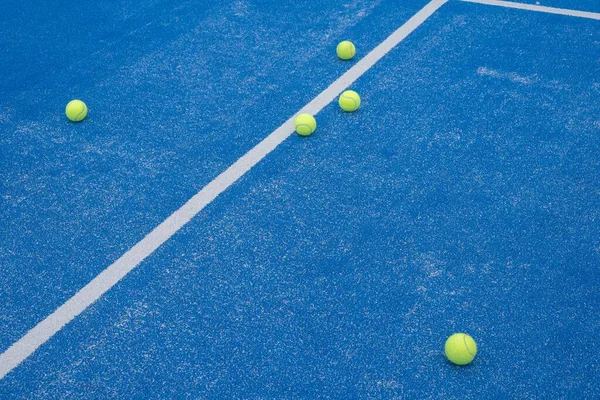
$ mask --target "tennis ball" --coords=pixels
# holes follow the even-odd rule
[[[80,100],[72,100],[67,104],[65,112],[68,119],[74,122],[78,122],[84,120],[87,115],[88,110],[86,104]]]
[[[361,102],[360,97],[357,92],[351,90],[347,90],[342,93],[339,98],[339,104],[342,109],[347,112],[352,112],[357,110],[360,106]]]
[[[336,51],[339,58],[343,60],[349,60],[353,58],[355,54],[355,47],[353,43],[349,41],[341,41],[337,46]]]
[[[302,114],[298,115],[295,119],[294,123],[294,127],[297,133],[302,136],[310,136],[316,129],[316,120],[312,115],[305,113]]]
[[[472,362],[477,353],[477,345],[473,338],[467,334],[463,333],[455,333],[448,338],[445,344],[445,354],[449,361],[457,365],[466,365]]]

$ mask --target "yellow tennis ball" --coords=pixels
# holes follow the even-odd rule
[[[337,46],[336,51],[339,58],[343,60],[349,60],[353,58],[355,54],[356,50],[354,45],[352,42],[348,41],[341,41]]]
[[[302,114],[298,115],[295,119],[294,123],[294,127],[297,133],[302,136],[310,136],[316,129],[316,120],[312,115],[305,113]]]
[[[67,104],[65,112],[68,119],[74,122],[78,122],[83,120],[87,115],[88,109],[85,103],[80,100],[72,100]]]
[[[455,333],[448,338],[445,344],[445,354],[449,361],[457,365],[466,365],[472,362],[477,353],[477,345],[473,338],[467,334],[463,333]]]
[[[342,93],[339,98],[339,104],[342,109],[347,112],[352,112],[357,110],[360,106],[361,102],[360,97],[357,92],[351,90],[347,90]]]

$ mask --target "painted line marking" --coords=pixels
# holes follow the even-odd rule
[[[561,15],[584,18],[596,20],[600,20],[600,13],[558,8],[536,5],[519,3],[500,0],[460,0],[464,2],[475,3],[487,5],[518,9],[538,12]]]
[[[303,113],[315,115],[331,102],[344,90],[365,73],[378,61],[436,12],[447,0],[433,0],[424,7],[310,102],[208,184],[134,246],[108,267],[51,314],[35,326],[0,355],[0,380],[36,351],[41,346],[102,296],[185,225],[204,208],[271,152],[294,132],[293,121],[296,115]]]

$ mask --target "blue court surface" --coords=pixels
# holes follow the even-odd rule
[[[138,263],[125,258],[132,268],[116,278],[108,271],[154,229],[210,183],[348,71],[400,27],[429,5],[427,0],[114,0],[109,2],[4,0],[0,6],[0,372],[0,399],[485,399],[600,399],[600,3],[596,0],[524,2],[536,9],[450,0],[436,9],[348,87],[362,95],[361,109],[345,114],[333,100],[316,115],[318,126],[313,136],[290,135],[159,245]],[[444,356],[444,341],[454,332],[468,332],[477,342],[479,351],[473,363],[459,368]],[[81,307],[81,290],[103,272],[115,281]],[[82,123],[71,123],[64,115],[65,104],[76,97],[86,102],[90,113]],[[352,61],[339,61],[334,50],[341,39],[354,41],[358,53]],[[47,318],[70,313],[72,321]]]

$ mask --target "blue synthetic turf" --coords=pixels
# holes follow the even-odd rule
[[[347,115],[332,103],[317,116],[319,128],[311,138],[291,137],[99,301],[0,382],[0,398],[523,398],[598,398],[600,330],[600,228],[599,177],[600,123],[600,22],[455,2],[449,3],[351,87],[362,95],[362,109]],[[361,57],[426,3],[305,1],[301,2],[222,2],[214,4],[156,1],[133,13],[135,2],[122,2],[122,15],[98,5],[99,21],[72,13],[92,29],[89,48],[76,41],[68,45],[76,54],[56,56],[72,25],[39,17],[40,30],[54,27],[62,34],[45,38],[49,50],[36,61],[34,41],[11,55],[13,62],[32,61],[21,69],[0,61],[8,83],[0,96],[3,164],[1,217],[7,234],[0,248],[2,303],[0,349],[4,349],[101,271],[180,205],[352,65],[338,61],[332,53],[339,39],[355,40]],[[456,330],[472,333],[481,350],[471,367],[449,366],[441,351],[445,338]],[[65,122],[62,107],[72,97],[81,97],[89,106],[90,118],[78,125]],[[16,22],[0,16],[3,28]],[[15,84],[32,76],[31,85]]]
[[[364,1],[348,7],[310,1],[283,4],[260,2],[246,9],[237,2],[197,9],[197,3],[185,2],[166,13],[161,8],[146,28],[138,21],[105,51],[95,49],[74,62],[61,66],[70,72],[46,75],[46,81],[12,99],[3,119],[8,134],[2,138],[6,176],[2,211],[9,233],[0,256],[2,264],[10,266],[0,278],[4,301],[8,306],[0,312],[8,327],[0,333],[0,347],[5,347],[57,307],[228,166],[301,107],[350,66],[337,60],[331,51],[340,36],[349,35],[363,43],[363,51],[372,48],[421,7],[422,2],[399,8],[390,3],[374,8]],[[72,124],[64,118],[64,104],[75,96],[87,101],[90,115],[82,124]],[[61,49],[62,41],[51,41],[55,52]],[[365,27],[354,32],[352,28],[360,20]],[[10,68],[9,76],[19,76],[19,69]],[[305,14],[312,24],[294,16]],[[174,25],[166,37],[164,25]],[[135,42],[139,47],[132,51],[128,46]]]

